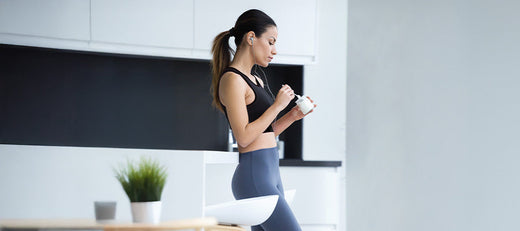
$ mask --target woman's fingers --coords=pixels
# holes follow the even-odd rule
[[[290,88],[292,87],[288,86],[290,85],[284,84],[280,90],[284,93],[290,95],[288,96],[294,97],[294,90]]]
[[[290,87],[289,85],[285,84],[280,88],[280,89],[276,98],[276,101],[281,104],[284,108],[289,104],[291,100],[295,97],[294,92]]]
[[[309,102],[313,103],[314,107],[317,107],[317,104],[314,104],[314,102],[308,95],[307,98],[311,101]],[[311,112],[312,112],[312,111],[311,110]]]

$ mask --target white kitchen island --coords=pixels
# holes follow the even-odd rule
[[[238,153],[213,151],[154,150],[148,149],[68,147],[25,145],[0,145],[0,218],[5,219],[90,218],[94,217],[93,201],[117,201],[116,220],[131,221],[130,203],[121,186],[114,176],[113,169],[122,164],[126,164],[127,159],[137,160],[142,156],[149,156],[156,159],[168,168],[168,178],[162,196],[163,205],[162,216],[163,221],[169,220],[184,219],[204,216],[203,209],[206,204],[206,196],[218,189],[220,195],[224,194],[231,195],[230,176],[222,176],[222,182],[211,182],[211,193],[207,186],[206,177],[220,173],[214,172],[208,166],[214,165],[232,172],[238,163]]]

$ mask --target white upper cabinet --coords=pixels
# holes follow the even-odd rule
[[[92,41],[145,46],[175,48],[186,48],[191,49],[193,46],[193,0],[92,0],[92,6],[91,10],[92,18]]]
[[[277,50],[278,54],[273,61],[277,63],[307,64],[316,60],[317,0],[265,0],[260,2],[251,0],[232,0],[227,2],[208,0],[47,0],[43,1],[31,0],[0,0],[0,43],[12,44],[106,52],[154,55],[173,57],[211,59],[210,53],[212,42],[217,34],[231,28],[240,14],[249,9],[260,9],[272,17],[278,26]]]
[[[212,42],[217,34],[233,27],[236,20],[243,12],[249,9],[260,9],[273,18],[278,28],[277,50],[279,55],[284,56],[299,56],[312,57],[315,55],[316,13],[316,0],[289,0],[283,1],[271,0],[267,0],[259,2],[250,0],[234,1],[223,3],[221,1],[199,0],[195,0],[195,35],[194,48],[201,50],[210,50]]]
[[[0,33],[19,35],[34,36],[75,40],[89,40],[90,0],[52,0],[38,1],[16,0],[0,0]]]

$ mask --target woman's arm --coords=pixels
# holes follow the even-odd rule
[[[299,106],[294,106],[291,110],[279,119],[274,123],[272,124],[274,132],[275,132],[275,136],[279,135],[284,131],[293,123],[303,118],[309,114],[313,112],[313,110],[312,110],[306,114],[303,114],[299,108],[297,107]],[[314,101],[308,97],[311,102],[313,103]],[[314,107],[316,107],[316,104],[314,104]]]
[[[256,120],[250,123],[248,118],[246,102],[246,95],[247,85],[240,76],[232,72],[228,72],[222,76],[219,88],[219,94],[221,102],[226,108],[230,125],[239,146],[246,147],[262,134],[265,129],[269,126],[276,117],[287,105],[294,96],[290,96],[292,90],[287,86],[279,91],[278,95],[274,103]]]

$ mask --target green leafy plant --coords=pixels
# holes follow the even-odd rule
[[[142,202],[159,201],[161,200],[161,196],[167,177],[166,167],[160,165],[159,162],[150,158],[141,157],[140,161],[136,164],[129,160],[128,159],[126,165],[121,165],[120,169],[115,169],[116,178],[121,184],[131,202]]]

